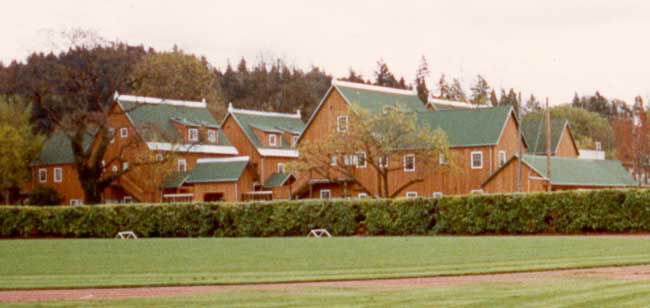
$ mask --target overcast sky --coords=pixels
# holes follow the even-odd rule
[[[432,73],[431,82],[443,72],[451,77],[457,77],[468,87],[478,73],[482,74],[494,88],[513,87],[527,96],[533,91],[538,98],[548,96],[553,104],[569,101],[575,93],[590,94],[597,90],[609,97],[616,97],[631,102],[635,95],[650,96],[650,54],[648,39],[650,27],[650,1],[526,1],[522,0],[504,1],[334,1],[141,1],[4,1],[0,6],[3,12],[0,22],[0,61],[6,64],[13,59],[23,60],[32,51],[46,50],[51,47],[48,33],[75,27],[97,30],[104,37],[152,47],[158,50],[169,50],[175,43],[185,51],[206,56],[213,65],[224,68],[228,60],[236,64],[242,55],[253,62],[260,58],[281,57],[291,64],[306,68],[313,64],[324,68],[336,77],[344,77],[350,67],[371,78],[377,59],[383,58],[395,74],[412,81],[421,55],[426,56]]]

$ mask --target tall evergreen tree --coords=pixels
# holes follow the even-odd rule
[[[494,89],[493,88],[490,94],[490,102],[492,106],[497,106],[499,103],[497,96],[497,95]]]
[[[348,76],[343,78],[340,78],[341,80],[346,81],[358,83],[366,83],[366,81],[364,80],[362,75],[356,72],[351,68],[350,67],[348,74]]]
[[[452,85],[449,89],[449,99],[452,100],[462,102],[467,102],[467,97],[459,80],[455,78],[453,81]]]
[[[450,96],[450,88],[446,80],[446,77],[444,73],[443,73],[439,79],[437,85],[439,93],[438,98],[443,99],[451,99]]]
[[[400,85],[398,81],[389,69],[386,63],[381,58],[377,63],[377,69],[374,74],[375,74],[375,80],[374,85],[383,86],[387,87],[400,88]]]
[[[540,103],[532,93],[526,103],[525,107],[525,111],[528,112],[533,112],[538,111],[542,109]]]
[[[486,80],[479,74],[477,77],[476,83],[471,89],[471,94],[470,103],[477,105],[485,105],[488,103],[489,95],[491,89]]]
[[[416,72],[415,86],[419,97],[425,104],[428,100],[429,95],[429,91],[426,83],[426,79],[430,73],[426,59],[423,55],[421,58],[420,64]]]

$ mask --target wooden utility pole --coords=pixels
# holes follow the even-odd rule
[[[552,191],[551,176],[551,146],[552,148],[551,141],[551,132],[550,111],[548,98],[546,98],[546,102],[545,123],[545,133],[546,143],[547,165],[547,177],[548,181],[547,190],[548,192]]]
[[[521,91],[518,98],[519,102],[519,107],[517,110],[518,132],[518,155],[519,157],[517,161],[518,161],[517,172],[517,190],[518,192],[522,192],[522,158],[523,160],[522,154],[523,156],[522,144],[521,111]]]

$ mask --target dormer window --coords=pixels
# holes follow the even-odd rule
[[[195,142],[199,140],[199,136],[198,129],[196,128],[189,128],[188,131],[188,140],[191,142]]]
[[[268,137],[268,142],[270,146],[277,146],[277,136],[274,134],[270,134]]]
[[[212,129],[211,129],[209,130],[208,131],[208,141],[211,143],[217,143],[217,131]]]

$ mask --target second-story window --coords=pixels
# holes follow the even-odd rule
[[[415,155],[413,154],[406,154],[408,155],[404,155],[403,161],[404,167],[404,171],[408,172],[412,172],[415,171],[416,167],[415,162],[416,164]]]
[[[57,167],[53,169],[54,177],[54,182],[57,183],[61,183],[62,181],[63,176],[62,169],[61,167]]]
[[[337,119],[337,131],[340,132],[346,132],[348,128],[348,117],[346,116],[338,116]]]
[[[501,166],[505,165],[506,161],[506,151],[499,151],[498,155],[499,161],[499,166]]]
[[[268,137],[268,142],[270,146],[277,146],[277,136],[274,134],[270,134]]]
[[[474,151],[476,152],[471,152],[471,168],[474,169],[482,169],[483,167],[483,153],[480,151]]]
[[[281,174],[285,173],[285,164],[281,163],[278,163],[277,166],[277,172],[279,173],[283,173]]]
[[[333,166],[337,166],[337,160],[338,156],[336,155],[331,155],[330,158],[330,165]]]
[[[446,165],[447,161],[446,162],[446,158],[444,154],[439,154],[439,164],[442,165]]]
[[[196,128],[189,128],[188,131],[188,140],[192,142],[198,141],[199,139],[198,129]]]
[[[211,129],[209,130],[208,131],[208,141],[211,143],[217,143],[217,131],[212,129]]]
[[[38,170],[38,174],[39,182],[41,183],[45,183],[47,180],[47,169],[43,168],[42,168]]]
[[[186,172],[187,168],[187,164],[185,159],[178,159],[177,163],[177,167],[179,172]]]
[[[367,164],[366,157],[366,153],[362,152],[356,154],[356,167],[359,168],[366,168]]]
[[[120,128],[120,137],[123,138],[127,138],[128,136],[128,129],[127,127],[124,127]]]

